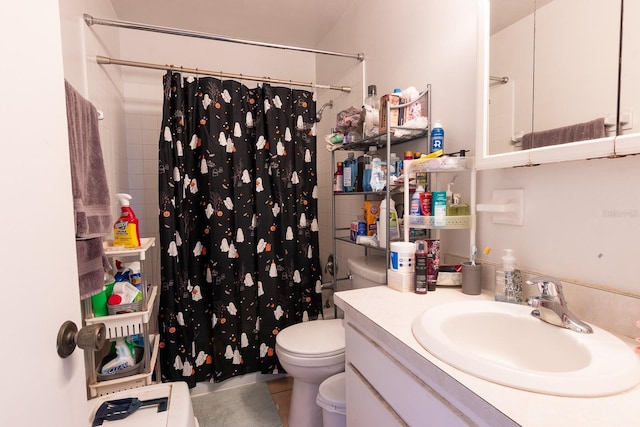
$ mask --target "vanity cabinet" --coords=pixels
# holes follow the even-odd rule
[[[411,329],[412,322],[428,308],[449,302],[479,298],[461,293],[459,289],[440,289],[436,292],[421,295],[410,292],[399,292],[386,286],[371,287],[335,293],[334,302],[344,311],[347,426],[371,425],[390,426],[448,426],[514,427],[521,424],[507,414],[514,408],[527,416],[525,425],[544,426],[548,420],[535,418],[535,408],[539,408],[546,396],[529,393],[490,383],[456,370],[432,356],[414,339]],[[530,423],[530,418],[535,419],[541,423]]]
[[[118,378],[99,381],[97,373],[98,363],[95,352],[85,352],[86,364],[89,368],[88,383],[89,393],[91,398],[152,384],[154,369],[159,379],[159,366],[157,362],[159,343],[158,335],[150,333],[152,329],[157,329],[155,311],[156,313],[157,286],[153,286],[148,283],[148,277],[152,274],[145,271],[145,265],[149,260],[149,252],[155,245],[155,238],[141,238],[141,247],[129,249],[112,247],[111,242],[105,242],[104,246],[106,255],[115,267],[115,259],[125,262],[140,261],[140,267],[142,295],[142,304],[139,311],[104,316],[94,317],[90,302],[84,305],[84,321],[86,325],[104,323],[106,328],[106,348],[117,338],[141,334],[144,342],[144,351],[140,372]]]
[[[394,359],[390,354],[369,338],[360,329],[348,322],[345,328],[347,346],[346,355],[347,419],[349,425],[422,426],[442,426],[453,427],[474,424],[471,420],[407,368]]]

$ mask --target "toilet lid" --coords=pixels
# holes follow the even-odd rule
[[[332,319],[330,320],[317,320],[304,322],[287,327],[278,333],[276,337],[276,341],[277,345],[290,354],[304,357],[326,357],[345,352],[345,334],[342,319]]]

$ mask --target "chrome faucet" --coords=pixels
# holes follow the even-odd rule
[[[540,296],[528,300],[528,304],[534,308],[531,315],[548,323],[582,333],[592,333],[593,331],[591,327],[579,319],[568,309],[562,290],[561,280],[547,276],[541,276],[525,282],[529,285],[537,285],[540,292]]]

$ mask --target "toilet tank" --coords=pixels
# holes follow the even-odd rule
[[[348,258],[347,262],[351,277],[352,289],[357,289],[375,286],[386,285],[386,278],[387,258],[384,256],[362,256],[358,257]]]

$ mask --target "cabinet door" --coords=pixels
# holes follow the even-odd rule
[[[408,370],[383,349],[365,336],[354,326],[347,322],[346,329],[346,360],[348,364],[352,364],[355,369],[378,395],[380,400],[386,404],[407,424],[413,426],[445,426],[450,427],[474,425],[473,421],[451,404],[435,390]],[[347,387],[347,410],[350,414],[349,407],[353,401],[358,399],[353,390]],[[365,405],[357,411],[357,416],[367,416],[360,413],[369,411]]]
[[[345,369],[346,373],[347,405],[347,426],[408,426],[380,396],[374,389],[351,364],[347,364]]]

